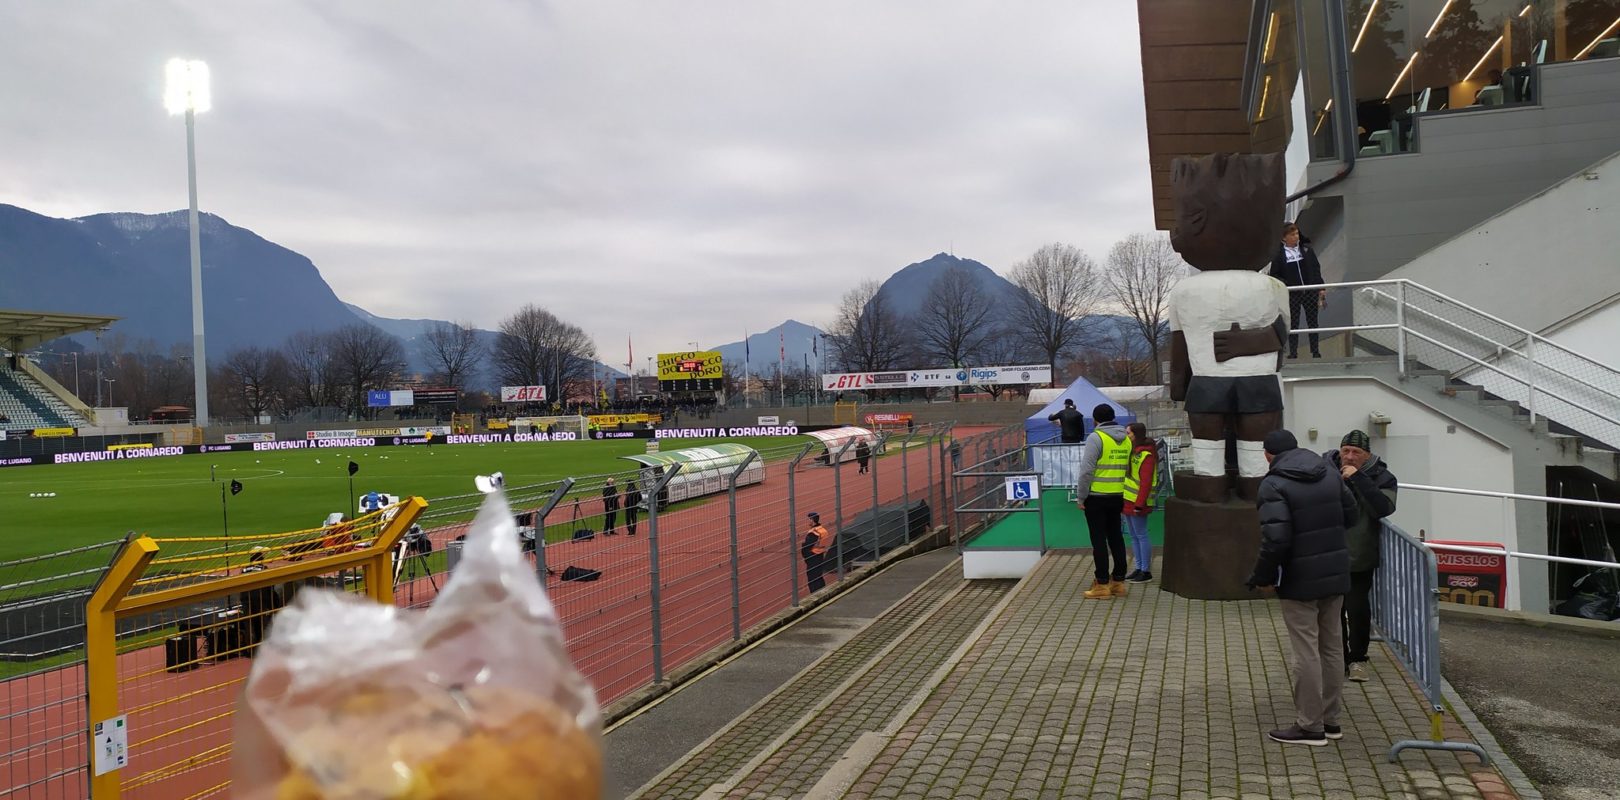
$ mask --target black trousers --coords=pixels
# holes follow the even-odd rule
[[[1085,499],[1085,516],[1093,549],[1096,580],[1100,583],[1122,580],[1126,576],[1127,558],[1122,527],[1123,495],[1101,495],[1091,494]]]
[[[1291,291],[1289,296],[1290,300],[1290,329],[1308,328],[1313,329],[1319,327],[1319,290],[1312,289],[1301,291]],[[1319,334],[1310,332],[1309,338],[1312,355],[1320,356],[1319,345]],[[1299,334],[1289,334],[1289,349],[1290,357],[1297,355]],[[1306,324],[1301,325],[1302,311]]]
[[[616,521],[618,512],[616,508],[610,508],[605,511],[604,518],[604,533],[614,532],[616,526]]]
[[[1368,651],[1370,639],[1371,607],[1371,594],[1376,570],[1351,573],[1351,592],[1345,596],[1343,620],[1346,664],[1368,661]]]
[[[625,507],[625,520],[629,535],[635,535],[638,521],[639,510],[636,505],[630,505]]]
[[[805,552],[803,555],[805,563],[807,580],[807,588],[811,594],[825,587],[824,575],[826,564],[825,554],[820,554]]]

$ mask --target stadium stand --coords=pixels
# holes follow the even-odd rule
[[[8,360],[0,363],[0,411],[8,420],[5,425],[9,427],[25,428],[79,428],[90,424],[83,417],[25,373],[12,369]]]
[[[47,384],[29,374],[25,353],[47,341],[81,332],[106,329],[118,317],[0,309],[0,350],[5,356],[0,362],[0,414],[7,418],[3,425],[9,428],[79,428],[90,424],[66,398],[58,395]]]

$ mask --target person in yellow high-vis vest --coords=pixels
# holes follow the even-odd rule
[[[1077,482],[1077,493],[1085,492],[1079,504],[1084,512],[1093,549],[1096,583],[1082,595],[1088,599],[1103,599],[1126,596],[1127,592],[1124,580],[1128,565],[1122,527],[1123,496],[1131,449],[1126,429],[1115,422],[1115,412],[1111,404],[1103,403],[1093,409],[1094,428],[1083,447]]]
[[[1148,533],[1148,518],[1153,509],[1155,496],[1159,488],[1157,484],[1157,445],[1149,436],[1146,426],[1140,422],[1133,422],[1128,427],[1132,448],[1124,485],[1124,519],[1130,539],[1135,569],[1124,579],[1128,582],[1143,583],[1151,581],[1152,546]]]

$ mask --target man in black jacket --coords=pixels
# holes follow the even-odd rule
[[[620,506],[620,495],[613,478],[608,477],[601,491],[604,511],[604,535],[617,535],[616,526],[618,513]]]
[[[1383,526],[1381,521],[1395,512],[1398,487],[1397,478],[1379,457],[1371,452],[1371,439],[1363,430],[1353,430],[1342,438],[1340,449],[1323,454],[1331,467],[1338,471],[1355,496],[1359,513],[1359,520],[1347,529],[1347,542],[1350,554],[1351,588],[1345,599],[1346,672],[1349,680],[1359,682],[1369,680],[1367,667],[1371,616],[1371,592],[1376,571],[1380,563],[1380,538]]]
[[[1289,223],[1284,226],[1284,237],[1274,256],[1270,268],[1270,275],[1289,287],[1290,313],[1290,329],[1297,330],[1302,328],[1313,329],[1319,327],[1319,310],[1327,305],[1326,289],[1300,289],[1296,287],[1324,284],[1318,257],[1308,240],[1304,240],[1297,225]],[[1319,334],[1310,332],[1309,339],[1312,358],[1320,358]],[[1289,334],[1289,358],[1298,358],[1298,334]],[[1305,325],[1300,324],[1303,315]]]
[[[1048,417],[1049,420],[1060,425],[1061,443],[1083,443],[1085,439],[1085,419],[1083,414],[1077,410],[1073,399],[1065,399],[1063,408]]]
[[[1299,447],[1295,436],[1285,429],[1267,434],[1263,447],[1270,469],[1259,488],[1258,501],[1262,538],[1258,560],[1248,586],[1274,588],[1281,602],[1295,660],[1293,692],[1297,715],[1296,724],[1267,733],[1275,742],[1320,745],[1343,736],[1338,722],[1344,677],[1342,615],[1344,596],[1350,589],[1349,561],[1345,530],[1357,520],[1356,500],[1337,472],[1321,457]]]

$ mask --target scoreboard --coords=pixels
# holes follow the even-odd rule
[[[659,354],[657,358],[659,387],[661,392],[701,392],[720,391],[724,389],[724,380],[721,354],[717,351],[688,351],[686,352]]]

